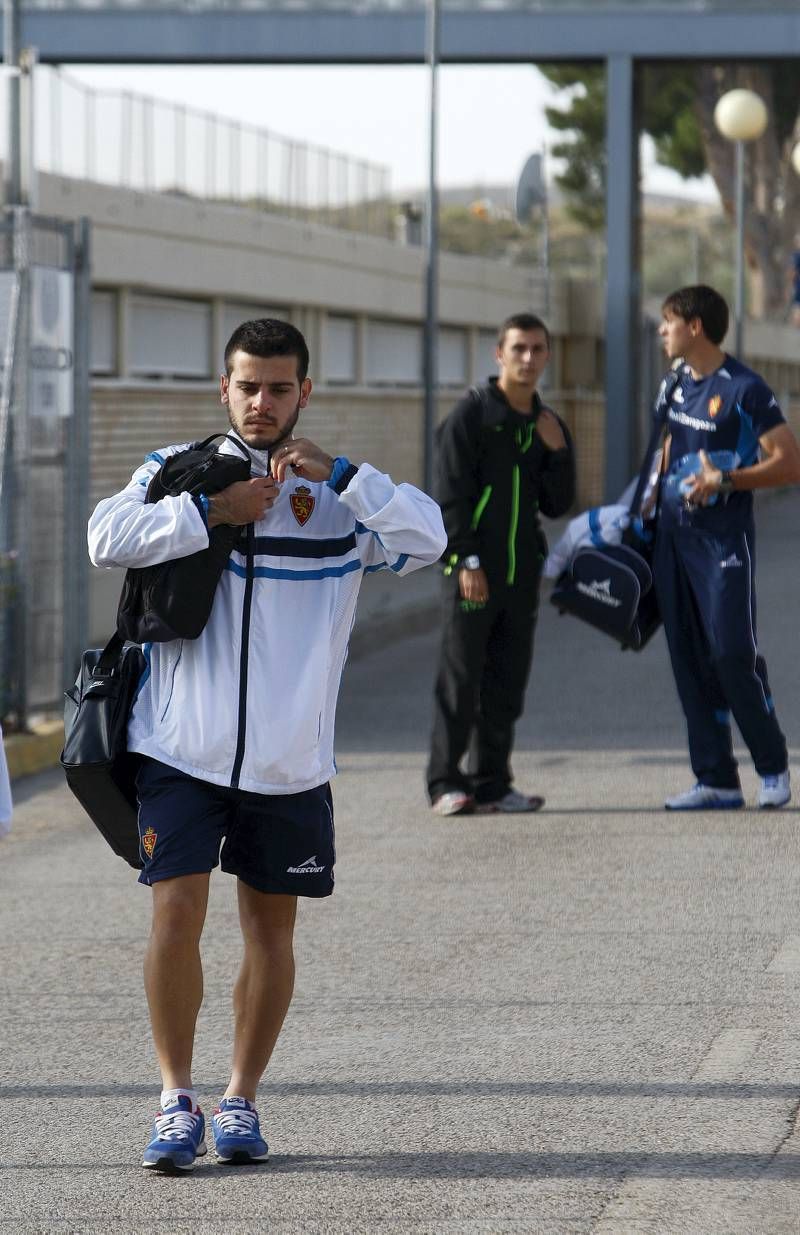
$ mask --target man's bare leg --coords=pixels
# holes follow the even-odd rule
[[[154,1043],[161,1071],[163,1088],[192,1089],[191,1069],[196,1022],[203,996],[203,980],[199,945],[206,914],[210,877],[208,873],[183,876],[157,882],[153,886],[153,918],[151,934],[144,961],[144,975]]]
[[[269,1061],[291,1001],[294,984],[293,934],[296,915],[297,896],[259,892],[238,880],[238,895],[240,922],[244,943],[244,954],[233,997],[235,1020],[234,1048],[231,1078],[225,1096],[240,1096],[254,1104],[258,1084]]]

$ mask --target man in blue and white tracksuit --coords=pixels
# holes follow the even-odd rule
[[[324,897],[333,891],[334,827],[329,781],[335,773],[333,742],[337,695],[362,577],[385,566],[403,575],[439,559],[447,543],[439,508],[427,495],[407,484],[398,485],[366,463],[357,466],[292,433],[311,392],[306,341],[292,325],[269,318],[240,325],[227,345],[220,393],[233,431],[251,453],[251,477],[209,497],[184,494],[145,504],[146,488],[166,457],[184,447],[171,446],[151,454],[123,491],[97,505],[89,525],[90,556],[97,566],[145,567],[206,549],[210,528],[223,523],[242,528],[219,584],[208,624],[199,637],[145,646],[147,666],[129,722],[129,749],[143,756],[137,780],[142,869],[140,881],[153,887],[153,927],[145,961],[145,983],[162,1082],[161,1105],[142,1165],[166,1172],[188,1171],[205,1151],[205,1124],[191,1075],[195,1023],[203,994],[199,947],[213,866],[236,875],[244,954],[234,993],[235,1026],[231,1080],[212,1121],[217,1158],[224,1162],[261,1162],[268,1154],[255,1105],[256,1092],[291,1001],[294,973],[292,945],[297,896]]]
[[[757,804],[763,808],[782,806],[791,799],[786,742],[777,721],[765,663],[757,647],[756,626],[753,491],[800,482],[800,450],[771,390],[760,376],[720,349],[728,327],[728,308],[722,297],[710,287],[692,286],[673,292],[664,303],[660,332],[669,359],[684,358],[670,402],[654,562],[655,582],[677,687],[687,721],[690,759],[697,782],[694,787],[665,801],[667,809],[735,809],[744,805],[732,744],[731,717],[735,720],[762,780]]]

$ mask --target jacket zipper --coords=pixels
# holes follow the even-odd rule
[[[516,540],[519,518],[520,476],[519,465],[515,464],[512,471],[511,513],[508,540],[508,569],[506,581],[510,585],[514,585],[516,572]]]
[[[238,788],[245,750],[247,701],[247,682],[249,651],[249,635],[254,573],[254,524],[250,523],[247,527],[246,577],[242,616],[239,680],[239,698],[237,744],[230,784],[232,788]]]
[[[520,474],[519,465],[515,464],[512,471],[512,482],[511,509],[508,542],[508,568],[506,582],[510,585],[515,584],[516,572],[516,543],[519,521],[520,483]],[[525,454],[530,448],[535,430],[535,423],[527,425],[524,433],[520,428],[516,432],[516,442],[521,454]]]

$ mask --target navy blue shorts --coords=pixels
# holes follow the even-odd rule
[[[329,783],[301,793],[267,796],[204,782],[158,761],[144,757],[136,781],[139,804],[138,821],[141,859],[145,864],[138,881],[148,885],[162,880],[189,874],[209,872],[218,865],[258,891],[320,898],[332,894],[334,882],[335,844],[332,800]]]

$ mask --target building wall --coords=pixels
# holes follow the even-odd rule
[[[123,487],[150,451],[169,444],[201,439],[228,426],[215,384],[170,384],[155,390],[152,383],[95,382],[92,393],[91,472],[91,505]],[[419,391],[316,388],[301,420],[302,432],[333,455],[345,454],[356,462],[367,460],[397,480],[421,484],[423,472],[422,446],[423,430],[422,406]],[[604,463],[604,417],[602,400],[596,396],[554,391],[547,395],[555,408],[563,415],[578,445],[578,509],[601,500]],[[92,571],[90,579],[90,624],[92,641],[104,640],[112,631],[123,571]],[[460,392],[446,392],[439,399],[439,416],[445,416]]]

